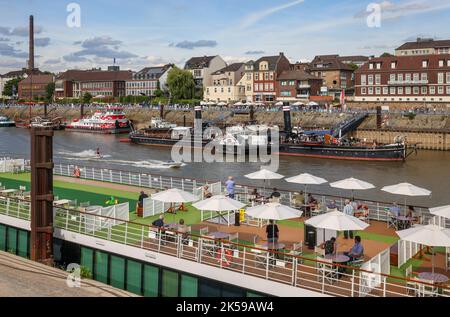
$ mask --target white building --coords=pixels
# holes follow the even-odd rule
[[[212,84],[212,74],[226,67],[227,65],[225,61],[221,57],[217,55],[218,56],[212,56],[194,57],[188,60],[185,65],[185,69],[190,71],[192,73],[197,88],[201,88],[213,85]]]
[[[149,67],[145,68],[140,71],[133,74],[132,80],[126,82],[126,96],[154,96],[156,90],[160,89],[164,91],[168,89],[167,84],[167,79],[169,71],[173,68],[173,64],[167,64],[167,65],[155,67]]]

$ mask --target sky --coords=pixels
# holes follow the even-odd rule
[[[144,67],[173,63],[182,66],[191,56],[220,55],[229,63],[246,61],[269,55],[276,55],[282,52],[293,62],[311,60],[315,55],[326,54],[355,55],[378,55],[384,52],[393,53],[395,48],[418,37],[431,37],[437,39],[450,39],[450,0],[334,0],[163,0],[74,0],[0,0],[0,74],[27,66],[28,52],[28,16],[33,13],[35,19],[36,57],[36,66],[43,70],[57,72],[75,68],[87,69],[112,65],[114,57],[122,69],[130,69],[136,71]],[[375,27],[366,20],[375,21],[367,8],[373,2],[380,10],[380,23]],[[70,5],[74,3],[80,10],[79,28],[67,22],[68,16],[77,16]]]

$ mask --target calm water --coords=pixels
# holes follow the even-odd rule
[[[254,163],[197,163],[187,164],[179,169],[172,169],[164,168],[161,163],[170,159],[170,150],[136,145],[119,142],[119,137],[110,135],[101,135],[64,132],[56,131],[54,139],[54,151],[56,163],[61,161],[79,165],[98,166],[174,176],[192,178],[199,178],[211,180],[225,180],[229,175],[233,175],[239,183],[255,184],[259,182],[246,179],[243,175],[256,171],[260,168],[260,164]],[[281,157],[279,173],[284,175],[291,176],[306,172],[325,178],[331,182],[350,177],[355,177],[373,183],[377,188],[406,181],[433,191],[432,197],[426,198],[408,198],[409,203],[418,205],[431,206],[450,204],[450,152],[420,151],[417,156],[411,156],[406,163],[372,162],[359,162],[303,158],[289,158]],[[15,128],[0,128],[0,156],[11,155],[29,157],[30,148],[29,139],[29,131]],[[395,196],[382,192],[378,189],[355,193],[355,197],[370,198],[379,200],[404,202],[404,198]],[[348,192],[333,189],[327,185],[311,187],[313,192],[342,195],[349,195]],[[271,182],[271,186],[290,189],[301,189],[300,185],[290,184],[282,180]],[[100,161],[92,158],[98,146],[105,158]]]

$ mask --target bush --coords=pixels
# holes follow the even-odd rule
[[[89,270],[90,269],[84,266],[81,266],[80,269],[80,277],[83,278],[88,279],[92,279],[92,272]]]

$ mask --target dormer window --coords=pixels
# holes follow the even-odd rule
[[[373,69],[374,67],[373,63],[369,63],[369,69]]]
[[[397,62],[393,61],[395,62],[391,62],[391,69],[395,69],[397,64]]]
[[[376,69],[381,69],[381,63],[377,63],[376,65]]]

